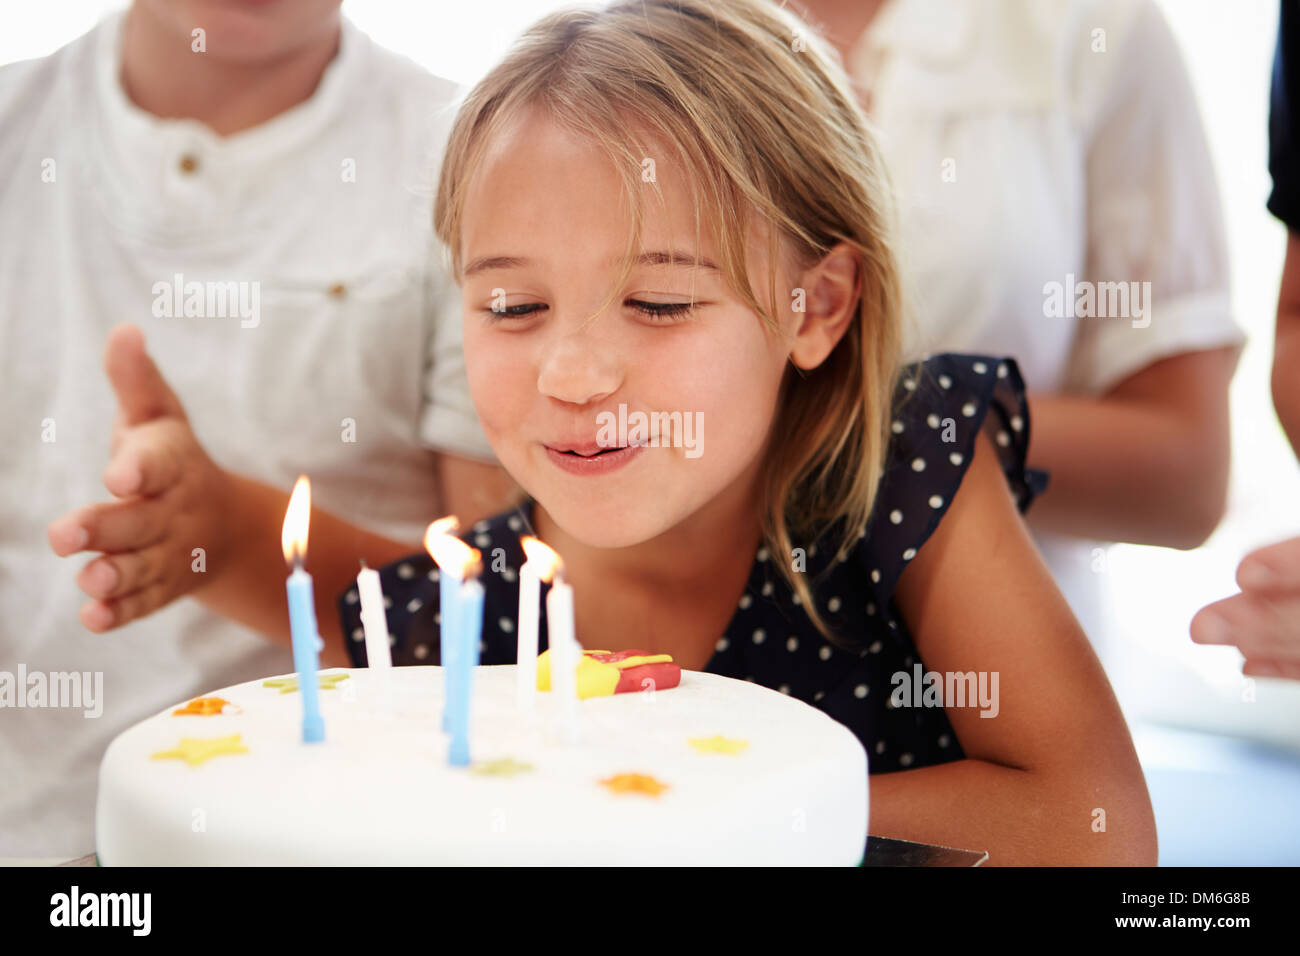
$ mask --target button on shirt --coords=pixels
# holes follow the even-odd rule
[[[316,502],[378,532],[417,543],[436,493],[430,446],[469,457],[492,457],[470,404],[461,355],[459,293],[442,271],[430,224],[437,165],[454,110],[455,86],[378,47],[345,20],[338,52],[310,99],[257,127],[223,138],[193,120],[161,120],[133,106],[119,84],[122,17],[115,16],[50,57],[0,68],[0,387],[5,401],[0,423],[0,672],[102,674],[102,714],[78,707],[4,707],[0,718],[0,856],[71,857],[91,852],[97,764],[112,736],[166,706],[221,686],[292,669],[289,653],[185,600],[109,635],[91,635],[76,619],[84,597],[73,582],[83,559],[59,560],[49,551],[44,526],[75,506],[109,497],[102,486],[116,404],[100,364],[110,326],[128,320],[143,327],[151,353],[183,402],[199,440],[221,466],[288,489],[301,471],[311,475]]]

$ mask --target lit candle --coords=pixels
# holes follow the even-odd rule
[[[535,538],[524,535],[520,541],[527,558],[519,572],[519,597],[517,633],[517,678],[516,695],[518,708],[525,712],[532,712],[536,703],[537,663],[539,641],[540,583],[543,577],[549,580],[557,561],[554,551]]]
[[[389,677],[391,673],[392,659],[380,575],[376,570],[369,568],[363,559],[357,581],[368,666],[374,681],[375,698],[383,712],[388,713],[391,703],[391,689]]]
[[[451,736],[449,747],[449,763],[453,766],[466,766],[470,764],[469,729],[472,672],[479,660],[478,645],[482,628],[484,589],[477,579],[482,567],[479,552],[451,534],[444,533],[436,521],[426,532],[425,546],[439,567],[441,578],[452,578],[454,597],[442,607],[441,638],[445,693],[444,723]],[[448,608],[455,608],[449,620]],[[440,594],[448,594],[445,586]]]
[[[576,743],[578,738],[578,721],[576,671],[582,650],[575,637],[572,587],[565,583],[562,576],[562,565],[557,560],[554,580],[547,598],[548,640],[551,657],[552,691],[557,698],[559,732],[562,741],[569,744]]]
[[[309,481],[305,475],[298,478],[288,505],[282,530],[282,547],[286,562],[293,568],[287,580],[287,591],[294,663],[303,707],[303,741],[308,743],[324,741],[324,722],[319,710],[318,655],[323,645],[319,635],[314,605],[312,578],[302,567],[306,553],[311,504]]]
[[[439,593],[440,665],[446,669],[449,654],[454,653],[455,617],[459,602],[459,580],[439,565]],[[430,541],[451,534],[458,526],[458,519],[454,516],[446,516],[431,523],[426,530],[425,541],[426,548],[437,563]],[[445,679],[446,673],[444,669],[444,704],[442,720],[443,732],[450,732],[452,703],[450,693],[451,689]]]

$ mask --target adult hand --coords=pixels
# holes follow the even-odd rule
[[[1191,624],[1191,637],[1196,643],[1236,645],[1246,658],[1242,673],[1248,676],[1281,677],[1300,680],[1300,537],[1251,552],[1240,562],[1236,578],[1242,593],[1209,605],[1197,613]]]

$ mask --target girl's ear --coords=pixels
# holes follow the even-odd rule
[[[791,344],[790,359],[798,367],[807,371],[817,367],[826,359],[857,316],[861,292],[860,270],[857,252],[845,242],[836,245],[817,263],[802,274],[799,287],[805,291],[803,314],[795,313],[797,323]]]

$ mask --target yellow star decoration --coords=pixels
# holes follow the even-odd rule
[[[504,776],[512,776],[519,773],[531,772],[534,768],[531,764],[518,762],[511,758],[507,757],[495,760],[475,763],[471,768],[472,773],[481,775]]]
[[[600,783],[615,793],[636,793],[654,797],[658,796],[670,787],[649,775],[633,773],[623,773],[601,780]]]
[[[211,738],[182,738],[178,746],[171,750],[155,752],[151,755],[151,759],[182,759],[190,766],[198,766],[217,755],[247,753],[248,749],[242,745],[240,734],[230,736]]]
[[[298,680],[296,676],[282,678],[268,679],[263,682],[263,687],[270,688],[279,688],[282,695],[299,690]],[[350,678],[350,674],[343,672],[318,674],[320,688],[324,690],[335,689],[337,684],[346,679]]]
[[[728,738],[716,734],[711,738],[689,738],[687,742],[700,753],[712,753],[733,755],[739,753],[748,747],[748,741]]]

